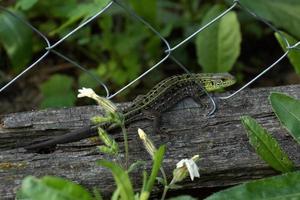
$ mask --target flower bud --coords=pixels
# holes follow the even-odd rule
[[[139,136],[143,142],[144,145],[147,151],[150,155],[152,158],[152,159],[154,158],[154,154],[157,150],[152,141],[151,141],[143,130],[139,128],[138,131]]]

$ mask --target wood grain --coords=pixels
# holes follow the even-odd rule
[[[170,179],[174,165],[181,159],[190,157],[198,153],[202,158],[200,165],[201,178],[192,182],[187,178],[182,185],[186,188],[197,190],[208,187],[212,188],[232,185],[246,181],[277,174],[258,157],[248,142],[245,131],[240,122],[240,116],[249,115],[257,119],[260,124],[271,132],[298,167],[300,163],[300,148],[278,121],[274,115],[268,101],[268,97],[272,91],[283,92],[300,99],[300,85],[293,85],[271,88],[264,88],[247,90],[228,100],[217,100],[219,110],[212,116],[207,116],[209,108],[201,108],[190,99],[186,99],[167,112],[163,114],[162,125],[162,133],[152,133],[151,122],[147,121],[142,121],[132,124],[128,129],[130,158],[131,162],[138,160],[146,160],[146,170],[151,166],[151,160],[138,137],[136,129],[139,127],[144,129],[149,135],[157,146],[166,144],[167,150],[164,162],[164,166]],[[98,152],[95,147],[95,140],[88,139],[73,143],[61,145],[53,152],[48,154],[42,154],[26,152],[22,147],[34,141],[40,141],[87,125],[92,116],[102,113],[101,109],[96,106],[86,106],[54,110],[47,110],[10,114],[1,117],[0,134],[0,189],[1,199],[12,199],[23,178],[28,175],[40,176],[49,175],[54,175],[68,178],[90,188],[99,187],[103,193],[107,195],[112,192],[115,186],[110,171],[97,166],[96,161],[107,157]],[[140,171],[137,170],[130,175],[137,188],[141,180]],[[123,149],[121,134],[116,132],[111,135],[118,141],[121,149]],[[162,188],[158,186],[154,192],[159,192]],[[127,104],[119,104],[124,107]],[[122,160],[122,154],[118,159]]]

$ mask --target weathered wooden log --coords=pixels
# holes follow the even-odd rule
[[[187,158],[199,153],[202,158],[200,165],[201,178],[192,182],[187,178],[182,185],[186,188],[197,190],[207,187],[216,187],[233,185],[244,181],[268,176],[276,174],[265,162],[260,159],[249,144],[245,131],[240,122],[240,116],[249,115],[255,118],[267,129],[271,132],[298,167],[300,163],[300,148],[278,121],[272,111],[268,98],[271,91],[283,92],[300,99],[300,85],[288,86],[247,90],[228,100],[217,100],[218,110],[214,115],[207,117],[208,108],[201,108],[190,99],[185,100],[169,111],[164,113],[161,126],[164,133],[152,133],[151,121],[141,121],[133,124],[128,128],[129,140],[130,161],[146,160],[148,170],[151,165],[151,161],[137,135],[137,127],[143,128],[149,135],[157,146],[166,144],[167,152],[165,156],[164,166],[170,179],[173,169],[177,161]],[[95,140],[88,139],[69,144],[59,145],[55,151],[47,154],[29,153],[22,147],[30,143],[63,134],[68,131],[76,129],[88,124],[91,117],[103,112],[96,106],[87,106],[55,110],[49,110],[28,112],[5,115],[1,117],[0,136],[0,189],[1,199],[12,199],[23,178],[28,175],[40,176],[47,175],[54,175],[68,178],[90,188],[97,187],[105,194],[112,192],[115,186],[110,171],[97,166],[96,161],[106,156],[95,150]],[[138,185],[141,179],[141,171],[134,171],[131,175],[133,181]],[[112,134],[119,143],[122,150],[122,135],[116,132]],[[158,187],[156,192],[162,189]]]

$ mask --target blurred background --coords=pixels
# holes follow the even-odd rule
[[[104,13],[56,47],[55,50],[79,63],[106,84],[112,93],[117,91],[156,63],[164,57],[166,48],[164,43],[151,30],[118,6],[114,5]],[[270,27],[252,16],[243,9],[236,8],[184,45],[175,50],[172,55],[192,72],[229,72],[237,77],[238,82],[232,89],[240,87],[278,59],[286,50],[283,42]],[[68,107],[93,103],[86,100],[76,98],[78,88],[85,87],[90,87],[100,94],[105,95],[105,90],[86,73],[60,57],[51,54],[20,79],[0,94],[0,114],[22,111],[49,108]],[[173,47],[232,5],[234,1],[210,0],[124,0],[120,2],[133,10],[161,33]],[[45,34],[52,44],[61,38],[104,7],[110,1],[106,0],[53,0],[49,1],[35,0],[0,0],[0,5],[10,10],[20,17],[29,21],[32,25]],[[0,86],[3,86],[42,55],[46,46],[45,41],[20,21],[2,10],[0,14]],[[268,21],[281,31],[292,45],[300,40],[300,0],[240,0],[242,5]],[[291,50],[288,57],[281,62],[271,71],[254,83],[251,87],[275,86],[300,83],[300,51]],[[171,60],[167,60],[146,76],[112,99],[117,102],[132,100],[136,95],[145,93],[159,81],[174,74],[184,73],[182,69]]]

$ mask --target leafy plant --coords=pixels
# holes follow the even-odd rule
[[[289,132],[294,139],[300,144],[300,101],[284,94],[280,93],[272,93],[269,98],[274,112],[281,123]]]
[[[197,199],[187,195],[181,195],[183,196],[172,197],[174,198],[170,198],[167,200],[195,200]]]
[[[27,176],[22,182],[21,190],[18,193],[16,199],[19,200],[25,199],[36,200],[46,199],[57,200],[90,200],[94,199],[90,193],[86,189],[81,186],[70,181],[66,180],[62,178],[50,176],[45,176],[40,179],[31,176]]]
[[[243,116],[241,120],[248,133],[248,138],[250,139],[250,143],[255,149],[257,154],[272,167],[277,170],[283,172],[288,172],[292,171],[294,167],[293,162],[289,159],[287,154],[280,148],[280,146],[276,140],[252,118],[248,116]]]
[[[117,155],[118,153],[119,148],[117,142],[110,137],[106,132],[106,131],[100,128],[98,128],[98,133],[101,140],[105,145],[98,146],[98,148],[100,151],[101,152],[107,154]]]
[[[250,143],[255,149],[259,156],[275,169],[282,172],[289,172],[294,168],[293,163],[289,159],[285,152],[281,148],[277,141],[264,129],[252,118],[248,116],[242,117],[242,122],[248,133],[248,137],[250,138]],[[300,101],[281,93],[272,93],[269,98],[273,109],[276,115],[283,125],[283,126],[287,128],[290,133],[299,144],[299,140],[300,122]]]
[[[197,49],[198,63],[202,65],[204,72],[227,72],[231,70],[236,60],[240,53],[241,34],[240,30],[240,26],[235,12],[232,11],[213,24],[208,28],[202,32],[197,36],[196,45]],[[221,14],[225,9],[224,5],[217,4],[210,9],[203,19],[202,26],[203,26],[210,22],[214,18]]]
[[[288,55],[289,60],[293,66],[297,74],[298,73],[300,76],[300,51],[298,50],[293,49],[288,53],[287,57]],[[297,43],[297,40],[288,34],[284,32],[281,32],[281,33],[288,41],[291,46]],[[280,33],[275,33],[275,36],[284,51],[287,51],[286,46],[287,44],[282,39],[279,34]]]
[[[31,30],[23,23],[18,19],[6,12],[2,12],[0,15],[0,44],[2,44],[6,51],[10,59],[12,66],[14,72],[17,73],[21,71],[26,65],[30,61],[32,54],[32,46],[33,48],[32,39],[33,35]],[[10,11],[21,18],[25,18],[18,12]]]
[[[40,86],[40,89],[43,95],[44,99],[41,104],[42,108],[62,106],[73,106],[76,100],[76,97],[72,89],[73,81],[74,80],[70,77],[65,75],[61,75],[57,74],[59,75],[54,75]]]
[[[126,171],[119,166],[112,162],[102,160],[98,162],[98,164],[105,167],[110,169],[114,176],[115,181],[117,185],[117,190],[121,198],[122,199],[126,200],[127,199],[134,199],[134,194],[132,185],[128,175]],[[152,168],[151,174],[149,178],[144,180],[144,184],[141,191],[140,195],[138,199],[144,200],[148,199],[160,168],[160,167],[162,163],[163,157],[165,150],[165,146],[164,148],[163,146],[159,148],[157,152],[155,152],[154,158],[154,162]]]
[[[39,0],[18,0],[16,4],[16,8],[19,8],[23,10],[27,10],[33,7],[38,1]]]
[[[300,2],[297,0],[284,0],[286,1],[278,0],[260,0],[256,1],[250,0],[240,0],[241,4],[257,14],[258,15],[265,19],[270,21],[276,26],[280,28],[282,28],[289,32],[291,34],[300,38],[300,27],[296,24],[299,24],[300,20],[300,16],[296,13],[298,13],[300,9]]]
[[[241,199],[239,198],[248,199],[299,199],[298,191],[300,186],[297,180],[300,174],[299,172],[294,172],[275,177],[249,182],[217,193],[212,195],[206,199]],[[294,168],[293,163],[289,159],[285,152],[280,147],[276,140],[252,118],[247,116],[242,117],[243,124],[247,130],[251,145],[254,147],[259,156],[275,169],[282,172],[289,172]],[[283,125],[295,139],[299,143],[299,136],[300,101],[281,93],[272,93],[269,98],[273,109],[276,115]]]
[[[292,199],[300,199],[299,189],[300,191],[300,184],[299,180],[300,176],[300,172],[292,172],[294,173],[289,173],[278,176],[248,182],[216,193],[205,199],[208,200],[222,200],[226,199],[235,200],[241,200],[239,199],[248,200],[279,199],[285,200]]]
[[[119,190],[120,196],[121,198],[125,200],[129,200],[134,199],[134,193],[132,185],[128,175],[126,171],[116,164],[115,163],[103,160],[102,160],[98,162],[98,164],[111,170],[111,171],[113,175],[117,186],[117,190]]]

